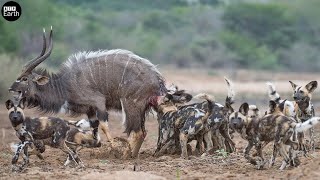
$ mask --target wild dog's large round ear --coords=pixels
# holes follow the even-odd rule
[[[282,101],[279,105],[280,110],[283,111],[285,103],[286,103],[287,99],[286,99]]]
[[[12,108],[14,105],[13,101],[9,99],[9,101],[8,99],[5,103],[6,107],[8,110]]]
[[[23,97],[19,102],[18,108],[19,107],[22,109],[26,108],[25,107],[26,101],[26,97]]]
[[[190,101],[193,97],[191,94],[187,93],[186,94],[184,90],[180,90],[178,91],[173,94],[172,95],[173,98],[172,99],[174,103],[185,103]]]
[[[244,103],[240,106],[239,111],[240,113],[246,116],[248,115],[249,107],[248,103],[244,102],[246,103]]]
[[[296,89],[297,85],[291,81],[289,81],[294,91]]]
[[[270,111],[274,111],[277,106],[276,102],[272,100],[270,100],[269,103],[269,107]]]
[[[318,85],[317,81],[312,81],[310,82],[305,86],[309,93],[312,93],[317,87],[317,83]]]
[[[173,95],[170,94],[166,94],[163,100],[165,101],[169,101],[173,99]]]

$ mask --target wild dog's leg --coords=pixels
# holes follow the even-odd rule
[[[159,150],[160,151],[158,151],[153,155],[157,157],[163,154],[168,148],[173,142],[174,144],[174,140],[170,139],[172,140],[170,140],[163,145]]]
[[[236,148],[235,150],[235,144],[232,140],[229,134],[229,127],[221,127],[220,132],[220,133],[225,139],[226,151],[230,153],[235,152]]]
[[[211,142],[212,140],[212,145],[214,149],[214,150],[218,150],[220,148],[219,144],[219,140],[217,136],[216,130],[211,130],[211,140],[212,138]],[[206,141],[204,141],[205,143],[205,148],[208,149],[207,146]]]
[[[204,135],[198,135],[197,137],[197,141],[196,148],[199,152],[199,154],[202,154],[204,152],[204,148],[203,143]]]
[[[181,157],[185,159],[188,159],[187,145],[188,139],[186,134],[182,133],[180,133],[180,143],[182,154],[181,152]]]
[[[211,131],[208,131],[208,132],[204,134],[203,138],[206,143],[207,147],[206,148],[206,152],[210,152],[208,151],[212,150],[213,146],[212,139],[212,135]]]
[[[72,159],[77,165],[82,165],[81,162],[81,161],[77,155],[74,151],[75,151],[74,148],[68,146],[65,142],[66,141],[62,141],[60,147],[60,148],[64,153],[68,154],[68,159]],[[67,164],[70,162],[67,163],[67,161],[69,160],[67,160],[65,164],[68,163]]]
[[[257,165],[257,163],[255,159],[254,159],[250,156],[250,152],[253,146],[254,146],[252,141],[248,141],[248,143],[245,149],[244,156],[251,164],[256,165]]]
[[[16,165],[19,158],[19,156],[23,149],[24,151],[26,147],[26,146],[31,143],[28,141],[22,141],[24,142],[20,142],[18,145],[18,148],[16,150],[12,159],[12,171],[19,171],[23,168],[21,167],[19,167]]]
[[[25,146],[24,148],[23,155],[24,156],[22,156],[24,160],[22,166],[23,167],[27,166],[29,163],[29,157],[28,150],[28,146]]]
[[[260,158],[259,164],[257,166],[258,169],[262,169],[265,163],[263,154],[262,150],[262,148],[263,150],[262,145],[260,140],[257,136],[255,140],[254,144],[255,142],[255,146],[257,153],[257,154]]]
[[[299,144],[299,150],[303,151],[304,152],[304,156],[307,156],[308,151],[306,146],[305,143],[304,136],[304,132],[299,132],[298,134],[297,132],[297,137]]]
[[[295,142],[290,139],[286,139],[288,140],[284,143],[288,146],[289,146],[289,153],[290,161],[290,165],[296,167],[300,164],[299,158],[298,158],[297,154],[299,147],[299,143]]]
[[[278,149],[276,144],[274,142],[273,149],[273,153],[269,163],[269,167],[272,167],[274,164],[276,157],[278,153]]]
[[[278,144],[279,150],[280,155],[283,157],[283,161],[281,167],[278,169],[283,170],[290,162],[290,158],[287,152],[286,153],[286,149],[283,143],[282,142]]]
[[[310,140],[310,144],[311,148],[310,146],[311,151],[313,151],[314,153],[315,149],[315,137],[314,133],[315,135],[314,131],[314,127],[313,127],[309,129]]]
[[[70,163],[73,159],[71,155],[69,153],[67,156],[66,162],[65,160],[64,166],[66,166],[70,164]]]

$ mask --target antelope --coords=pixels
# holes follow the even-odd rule
[[[53,48],[53,37],[52,26],[49,37],[48,50],[46,46],[46,34],[44,29],[43,34],[43,45],[41,54],[24,65],[22,71],[16,80],[8,90],[16,95],[27,97],[28,108],[37,107],[41,112],[48,113],[54,113],[65,112],[70,115],[76,116],[86,114],[89,120],[94,121],[99,120],[99,125],[109,140],[113,139],[109,131],[108,122],[108,110],[113,109],[122,111],[123,120],[125,127],[125,132],[129,136],[129,140],[132,151],[132,156],[136,157],[146,135],[145,124],[145,118],[150,109],[156,106],[156,100],[158,96],[165,95],[167,91],[163,77],[153,64],[148,60],[141,57],[128,50],[118,49],[83,52],[79,52],[70,56],[66,62],[61,67],[59,72],[50,74],[44,69],[34,69],[49,57]],[[96,132],[93,136],[97,137]]]

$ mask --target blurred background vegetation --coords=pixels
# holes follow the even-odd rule
[[[265,69],[275,71],[296,71],[300,72],[315,71],[320,70],[320,0],[314,0],[176,0],[43,0],[39,1],[27,0],[16,0],[22,6],[22,16],[16,22],[8,22],[0,17],[0,73],[0,93],[6,90],[21,68],[21,65],[39,53],[42,45],[41,33],[43,27],[49,29],[52,24],[54,31],[54,50],[46,65],[53,69],[57,69],[72,53],[83,50],[91,50],[121,48],[130,50],[143,57],[150,59],[153,63],[181,68],[214,68],[237,69]],[[1,0],[1,6],[6,2]]]

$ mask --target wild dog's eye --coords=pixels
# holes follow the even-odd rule
[[[17,114],[20,115],[22,113],[18,111]]]
[[[301,93],[305,93],[301,90],[299,92]]]
[[[27,77],[22,77],[21,80],[23,81],[27,81]]]

